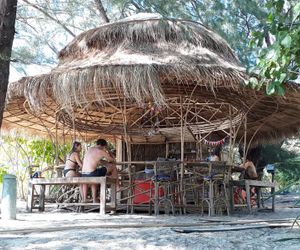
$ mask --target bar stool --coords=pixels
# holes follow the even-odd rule
[[[228,194],[226,185],[228,176],[228,170],[223,163],[217,163],[209,163],[209,169],[208,174],[204,176],[203,180],[202,189],[202,206],[203,208],[202,213],[204,212],[204,208],[208,206],[208,216],[212,216],[216,214],[222,214],[225,209],[229,216],[229,211]]]
[[[169,214],[170,212],[170,208],[173,215],[175,215],[174,202],[173,204],[172,193],[173,193],[172,182],[170,178],[171,177],[166,175],[164,176],[157,175],[153,180],[156,187],[155,190],[159,191],[158,192],[158,194],[156,194],[157,199],[158,197],[157,210],[155,211],[155,215],[158,215],[159,213],[159,209],[163,204],[165,214]],[[161,192],[163,192],[163,194],[161,197]]]
[[[154,184],[155,189],[154,200],[152,196],[152,200],[154,201],[154,211],[155,215],[159,215],[159,207],[164,205],[165,209],[165,213],[169,213],[171,207],[172,214],[175,215],[174,202],[175,202],[177,178],[176,169],[177,162],[173,161],[163,161],[159,157],[154,167],[155,171],[155,175],[151,178]]]

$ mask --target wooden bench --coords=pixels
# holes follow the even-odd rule
[[[32,212],[33,209],[38,208],[40,212],[45,210],[45,189],[46,185],[72,185],[87,184],[91,185],[92,184],[96,184],[100,186],[100,204],[90,203],[69,203],[69,205],[80,205],[84,206],[91,205],[100,205],[100,214],[103,215],[105,214],[106,205],[112,209],[116,210],[116,181],[114,178],[106,177],[69,177],[67,178],[52,178],[48,179],[40,178],[33,178],[29,180],[28,194],[27,205],[27,211]],[[34,206],[34,196],[35,186],[40,186],[39,201],[39,206],[37,207]],[[106,204],[106,192],[108,184],[111,188],[111,199],[110,203]]]
[[[262,188],[271,188],[272,200],[272,211],[275,211],[275,195],[273,195],[275,191],[276,183],[272,182],[265,181],[251,180],[241,180],[237,181],[231,181],[229,182],[230,206],[230,211],[233,212],[234,208],[234,202],[233,187],[236,186],[240,187],[244,187],[246,191],[246,203],[249,213],[251,213],[251,195],[250,190],[251,192],[251,187]],[[260,206],[260,202],[261,196],[260,198],[260,193],[258,190],[257,195],[257,203],[258,209]]]

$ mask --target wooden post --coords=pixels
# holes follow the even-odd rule
[[[245,180],[246,195],[247,207],[249,213],[251,213],[251,199],[250,186],[247,180]]]
[[[26,210],[29,212],[32,212],[33,205],[34,191],[34,186],[29,179],[28,189],[27,202]]]
[[[121,139],[116,139],[116,162],[122,162],[123,160],[123,143]],[[119,200],[121,199],[121,192],[118,192],[117,195],[116,199]],[[120,176],[120,180],[116,180],[118,181],[122,184],[122,176]],[[117,166],[118,170],[122,170],[122,166]]]
[[[180,97],[181,109],[181,161],[180,178],[180,196],[182,197],[181,202],[184,208],[185,204],[185,200],[184,187],[183,183],[184,173],[184,162],[183,164],[184,158],[184,127],[183,109],[182,96]],[[183,208],[185,214],[185,207],[184,209]]]
[[[58,147],[58,133],[57,129],[58,130],[57,115],[56,114],[55,129],[55,163],[57,167],[59,164],[59,162],[58,157],[59,159],[58,153],[59,155],[58,150],[59,152]]]
[[[233,191],[234,189],[232,184],[230,180],[228,185],[229,189],[228,187],[229,191],[229,214],[232,214],[234,211],[234,196]]]
[[[154,214],[157,216],[159,213],[159,193],[158,189],[159,187],[158,180],[155,180],[154,183],[154,196],[155,194],[154,201]],[[156,178],[157,174],[157,164],[155,161],[154,168],[154,175]],[[150,192],[152,191],[151,189]]]
[[[39,211],[43,212],[45,209],[45,185],[40,185],[40,189],[39,200]]]
[[[213,183],[212,176],[213,174],[212,169],[213,171],[212,167],[212,163],[210,161],[209,166],[209,177],[210,175],[209,180],[209,216],[213,216],[215,215],[214,202],[214,196]]]
[[[275,187],[273,187],[271,188],[272,202],[272,210],[274,213],[275,209],[275,194],[274,196],[275,191]],[[273,184],[274,182],[274,171],[272,174],[272,179],[271,180]]]
[[[203,160],[203,150],[201,140],[201,134],[199,134],[199,141],[198,139],[199,149],[200,155],[199,155],[201,160]]]
[[[256,193],[257,197],[256,201],[257,203],[257,207],[260,208],[261,206],[261,188],[260,187],[256,187]]]
[[[123,121],[124,135],[125,145],[126,143],[127,158],[129,163],[128,165],[129,183],[129,194],[127,202],[127,214],[129,211],[129,207],[132,214],[133,212],[133,179],[131,165],[132,158],[131,151],[131,144],[128,139],[129,139],[129,137],[127,133],[127,128],[128,124],[127,117],[127,111],[126,106],[127,108],[126,99],[127,98],[124,98],[123,103],[124,106],[123,107],[124,109],[122,111]]]
[[[232,113],[231,106],[229,103],[229,113],[230,125],[230,129],[229,144],[228,164],[232,164],[233,162],[233,140],[232,136],[233,138],[233,133],[232,118]]]
[[[123,149],[122,146],[122,140],[120,139],[116,139],[116,160],[117,162],[121,162],[123,161],[122,154]]]
[[[111,186],[111,202],[110,202],[113,209],[116,210],[117,205],[116,202],[116,183],[112,183]]]
[[[166,141],[166,151],[165,158],[168,158],[169,156],[169,142]]]
[[[106,199],[106,178],[107,177],[103,178],[103,180],[100,185],[100,211],[99,209],[100,215],[105,215],[105,211]]]
[[[243,166],[245,166],[247,154],[246,148],[247,142],[247,117],[245,114],[244,121],[244,140],[243,155]]]
[[[133,184],[133,178],[134,180],[133,175],[132,166],[130,163],[128,166],[129,177],[130,189],[130,197],[129,201],[130,205],[130,213],[133,214],[133,209],[134,211],[133,204],[133,192],[134,194],[133,186],[134,182]],[[130,162],[132,161],[132,157],[131,144],[130,142],[127,142],[127,144],[128,160]]]

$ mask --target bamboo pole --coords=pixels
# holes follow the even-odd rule
[[[233,163],[233,137],[232,139],[233,135],[232,119],[232,113],[231,106],[229,103],[229,112],[230,128],[229,144],[229,156],[228,163],[231,164]]]
[[[128,123],[126,113],[127,104],[126,103],[126,98],[124,98],[122,114],[123,115],[124,127],[124,137],[126,148],[127,154],[127,158],[128,162],[130,162],[132,161],[131,144],[128,139],[129,137],[127,133],[127,129]],[[128,165],[129,184],[130,187],[128,196],[131,197],[133,193],[133,178],[132,174],[131,164]],[[130,204],[134,203],[131,201],[134,199],[130,198],[129,199],[127,203],[127,213],[128,213],[130,209],[130,213],[133,213],[133,206]]]
[[[202,135],[200,133],[199,135],[199,143],[198,141],[199,145],[200,157],[201,161],[203,158],[203,149],[202,145],[201,140]]]
[[[269,228],[286,227],[290,227],[290,225],[284,224],[273,224],[269,225],[261,225],[245,226],[241,226],[231,227],[211,228],[193,229],[171,229],[174,231],[178,233],[194,233],[196,232],[200,233],[215,232],[234,231],[246,230],[253,229]]]
[[[121,162],[123,159],[122,154],[123,156],[122,151],[123,149],[122,140],[118,138],[116,140],[116,162]],[[120,202],[121,196],[121,192],[117,192],[117,200],[119,200]],[[117,167],[119,166],[118,165],[116,166],[118,170],[122,170],[122,166]],[[120,181],[122,184],[122,179]]]
[[[165,158],[168,158],[169,156],[169,146],[170,146],[168,141],[166,141],[166,149]]]
[[[244,118],[244,138],[243,153],[243,166],[245,166],[246,160],[247,151],[246,153],[247,138],[247,114]]]
[[[218,220],[216,221],[211,221],[207,219],[203,220],[199,219],[202,221],[198,223],[145,223],[123,224],[116,224],[94,223],[89,225],[85,224],[73,225],[68,225],[57,227],[46,227],[26,228],[7,230],[0,231],[0,235],[7,234],[22,234],[43,233],[62,231],[75,230],[75,229],[80,230],[96,228],[108,229],[139,228],[163,228],[184,227],[196,227],[194,226],[203,227],[211,226],[228,225],[239,225],[259,223],[265,222],[269,224],[265,224],[253,225],[258,227],[263,228],[259,226],[273,227],[291,227],[292,219],[272,220],[242,221],[226,222],[221,221],[221,224]],[[279,222],[275,225],[274,222]]]
[[[181,161],[180,178],[180,190],[182,199],[181,200],[183,206],[183,208],[185,203],[184,198],[185,194],[183,192],[183,186],[184,168],[184,163],[183,165],[184,157],[184,125],[183,109],[182,100],[182,96],[180,96],[180,100],[181,106],[180,110],[181,112]],[[184,211],[185,213],[185,208]]]
[[[55,165],[57,166],[59,165],[58,158],[58,124],[57,119],[57,115],[56,113],[55,120]]]

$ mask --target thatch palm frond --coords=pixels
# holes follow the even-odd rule
[[[105,24],[98,28],[84,32],[76,38],[59,53],[59,65],[48,74],[24,78],[9,85],[8,100],[4,119],[10,123],[18,117],[16,124],[42,131],[41,119],[52,132],[57,122],[78,131],[85,131],[93,137],[99,133],[114,134],[121,134],[126,123],[128,134],[135,136],[147,134],[153,125],[161,129],[160,136],[166,139],[171,133],[169,128],[173,128],[178,137],[181,115],[178,107],[183,103],[186,123],[204,133],[219,129],[217,124],[230,124],[225,122],[230,111],[236,118],[247,114],[248,130],[257,140],[273,138],[292,134],[298,131],[300,122],[300,114],[299,88],[287,87],[286,97],[266,97],[263,92],[245,88],[242,81],[248,77],[236,56],[224,39],[206,27],[196,22],[170,19],[159,16],[140,15],[134,18],[124,19],[114,23]],[[151,108],[159,110],[156,121],[150,111]],[[187,131],[185,136],[189,137],[191,133]],[[65,130],[59,132],[65,134]]]

